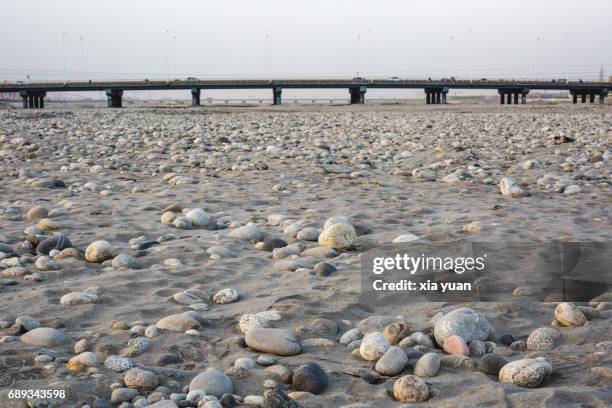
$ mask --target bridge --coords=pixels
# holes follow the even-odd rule
[[[612,82],[552,81],[476,80],[455,80],[451,79],[431,80],[375,79],[352,78],[354,79],[273,79],[213,80],[196,79],[117,81],[87,81],[8,83],[0,83],[0,93],[17,93],[22,97],[24,109],[44,108],[44,98],[48,92],[68,92],[105,91],[109,107],[118,108],[122,107],[122,96],[124,91],[190,90],[193,106],[200,105],[201,90],[238,89],[271,89],[274,105],[281,105],[283,89],[348,89],[351,104],[361,104],[365,102],[365,95],[368,89],[424,89],[426,104],[447,104],[447,93],[453,89],[480,90],[497,90],[500,96],[500,104],[509,104],[525,104],[527,95],[532,90],[569,91],[575,104],[580,99],[582,103],[586,103],[588,98],[590,103],[595,103],[595,98],[599,96],[599,103],[603,105],[611,87]]]

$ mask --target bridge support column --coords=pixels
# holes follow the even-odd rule
[[[274,87],[273,90],[273,105],[281,105],[282,103],[282,88],[280,87]]]
[[[193,88],[191,89],[192,101],[192,106],[199,106],[200,104],[200,89],[198,88]]]
[[[440,103],[444,104],[447,104],[447,93],[449,92],[444,92],[444,91],[441,93],[442,97],[442,102]]]
[[[500,96],[500,103],[501,105],[505,104],[505,94],[500,91],[499,90]]]
[[[581,97],[581,103],[586,103],[586,94],[582,94]]]
[[[106,90],[107,100],[107,106],[110,108],[121,108],[122,106],[122,98],[123,90],[113,89],[108,89]]]
[[[608,95],[609,91],[608,88],[603,88],[599,96],[599,102],[602,107],[605,103],[605,99]]]
[[[22,105],[24,109],[44,108],[44,98],[46,95],[46,91],[39,91],[21,90],[20,93],[23,102]]]
[[[529,92],[529,90],[523,90],[521,93],[521,104],[526,104],[527,102],[527,95]]]
[[[572,102],[573,104],[577,104],[577,94],[575,92],[571,91],[572,98]]]
[[[510,104],[508,105],[512,104],[512,94],[510,93],[508,93],[506,94],[507,98],[507,104]]]
[[[519,94],[520,93],[516,92],[514,94],[514,104],[517,105],[519,104]]]
[[[357,87],[353,87],[349,88],[350,98],[350,103],[353,104],[364,104],[365,102],[365,94],[367,90],[368,89],[364,86],[361,86]]]
[[[595,94],[590,94],[589,97],[589,102],[591,103],[595,103]]]
[[[426,91],[426,104],[431,104],[431,98],[432,94],[426,90],[425,93]]]

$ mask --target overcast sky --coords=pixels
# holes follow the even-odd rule
[[[539,78],[565,77],[568,69],[572,78],[597,79],[602,63],[607,77],[612,70],[612,1],[608,0],[426,0],[225,0],[221,1],[189,0],[2,0],[3,22],[0,27],[0,80],[39,79],[63,78],[65,65],[68,79],[199,77],[351,77],[357,75],[371,77],[397,76],[411,78],[454,76],[461,78],[533,77],[536,73]]]

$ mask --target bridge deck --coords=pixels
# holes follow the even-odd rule
[[[49,81],[21,83],[6,83],[0,84],[0,92],[40,91],[53,92],[86,91],[103,91],[107,89],[129,90],[162,90],[199,89],[261,89],[284,88],[302,89],[313,88],[352,88],[364,86],[369,89],[376,88],[418,89],[437,88],[460,89],[518,89],[541,90],[591,90],[607,88],[612,88],[612,82],[562,82],[540,81],[484,80],[471,81],[467,80],[448,81],[440,80],[433,81],[425,80],[407,80],[365,79],[360,81],[349,79],[280,79],[276,80],[254,79],[243,79],[241,80],[173,80],[167,81],[161,80],[149,81],[145,80],[123,81],[71,81],[63,82]]]

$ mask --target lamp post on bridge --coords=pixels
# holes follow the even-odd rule
[[[81,73],[84,77],[85,76],[84,61],[84,37],[82,34],[80,37],[81,59]]]
[[[63,71],[63,77],[64,83],[66,80],[66,59],[65,44],[65,40],[66,32],[62,32],[62,51]]]
[[[565,63],[566,77],[566,81],[569,82],[569,49],[568,32],[564,32],[563,34],[565,41]]]
[[[470,73],[470,82],[473,83],[473,52],[472,35],[472,31],[473,30],[469,29],[469,51],[470,67],[469,65]]]
[[[538,78],[537,77],[537,73],[538,53],[538,46],[541,39],[542,38],[538,36],[537,38],[536,36],[535,46],[534,65],[534,79],[537,83]]]
[[[170,30],[168,29],[166,29],[166,53],[165,57],[166,61],[166,78],[168,82],[170,80],[169,69],[169,34]]]
[[[357,68],[356,77],[359,77],[359,73],[361,70],[361,34],[358,34],[357,39],[358,40],[357,49],[358,56],[357,61]]]

